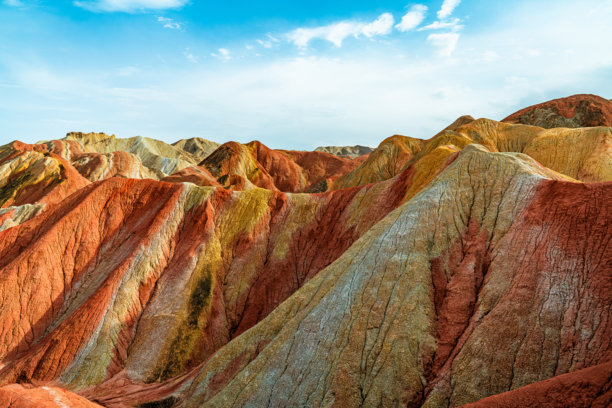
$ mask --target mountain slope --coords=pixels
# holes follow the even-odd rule
[[[275,310],[266,320],[228,345],[207,362],[177,406],[228,406],[295,405],[390,406],[396,404],[435,406],[455,406],[565,372],[588,366],[591,361],[609,360],[611,326],[598,324],[610,304],[611,232],[606,226],[612,219],[607,203],[612,197],[609,185],[586,186],[542,178],[549,175],[524,156],[495,155],[471,146],[425,190],[377,224],[336,261]],[[546,255],[561,244],[565,255],[552,259]],[[590,254],[576,266],[568,262],[580,253]],[[563,296],[560,290],[571,283],[575,291]],[[593,334],[581,339],[573,337],[580,332]],[[555,227],[550,229],[546,216],[555,220]],[[564,201],[550,201],[549,196],[564,197]],[[556,219],[556,213],[567,214],[563,220]],[[550,342],[541,345],[543,334]],[[509,271],[507,265],[521,266]],[[576,277],[574,268],[584,272]]]

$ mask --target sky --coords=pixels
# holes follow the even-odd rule
[[[500,120],[524,106],[578,93],[592,93],[612,99],[612,0],[582,1],[509,1],[447,0],[411,2],[390,0],[289,1],[119,0],[0,0],[0,145],[15,140],[30,142],[62,138],[69,131],[104,132],[122,137],[145,136],[170,142],[198,136],[219,142],[259,140],[270,147],[309,150],[322,145],[375,145],[395,133],[427,139],[463,114]]]

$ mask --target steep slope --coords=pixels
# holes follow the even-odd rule
[[[219,143],[214,142],[201,138],[197,138],[183,139],[178,141],[172,144],[174,146],[187,152],[198,162],[202,161],[204,159],[220,146]]]
[[[396,406],[456,406],[567,372],[575,371],[610,359],[612,326],[607,318],[612,298],[612,231],[607,227],[612,220],[611,184],[587,185],[550,180],[555,174],[544,171],[525,155],[488,153],[482,148],[470,146],[426,189],[378,223],[340,257],[251,330],[238,337],[208,360],[188,389],[178,394],[180,407],[211,406]]]
[[[556,99],[522,109],[507,117],[502,121],[509,123],[534,125],[539,127],[546,128],[565,127],[570,128],[604,126],[608,127],[612,126],[612,101],[592,94],[580,94],[562,98]]]

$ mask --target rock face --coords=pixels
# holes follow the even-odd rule
[[[374,148],[358,145],[353,146],[325,146],[317,147],[314,151],[320,151],[329,153],[338,156],[346,156],[355,158],[361,156],[368,154],[375,150]]]
[[[595,95],[587,94],[580,94],[564,98],[557,99],[546,102],[525,108],[505,118],[502,122],[526,124],[537,126],[544,128],[565,127],[570,128],[604,126],[608,127],[612,126],[612,101]]]
[[[352,159],[327,153],[272,150],[258,142],[223,144],[197,164],[193,152],[172,146],[165,161],[163,144],[133,139],[128,151],[110,151],[125,142],[97,133],[31,145],[15,142],[0,148],[0,407],[185,407],[336,406],[348,407],[565,406],[610,406],[612,363],[612,205],[612,131],[609,127],[548,129],[463,116],[427,141],[393,135],[366,157]],[[168,174],[161,170],[180,165],[185,156],[190,164]]]

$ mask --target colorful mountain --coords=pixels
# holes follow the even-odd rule
[[[387,138],[372,153],[355,158],[322,152],[272,150],[259,142],[213,145],[196,138],[171,145],[143,138],[118,139],[104,134],[71,133],[64,139],[30,145],[15,141],[0,148],[0,407],[147,407],[372,406],[455,407],[608,406],[612,401],[612,320],[612,127],[548,128],[462,117],[426,141],[398,135]]]

